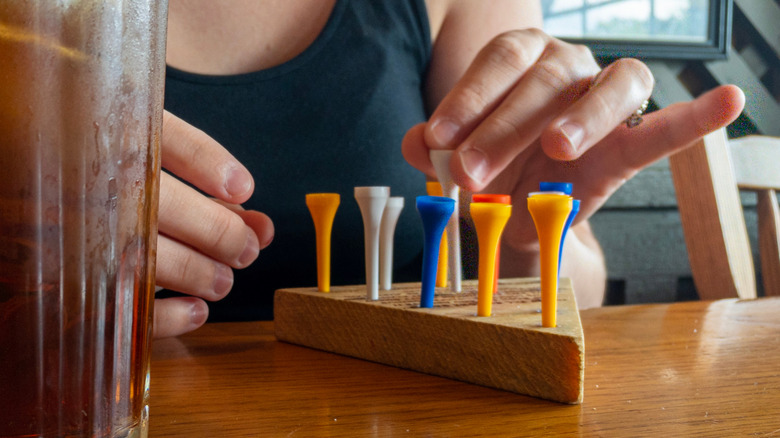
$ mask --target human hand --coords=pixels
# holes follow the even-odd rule
[[[204,323],[208,315],[208,307],[204,300],[215,301],[224,297],[232,289],[233,278],[232,268],[244,268],[256,260],[259,250],[269,245],[275,231],[271,221],[264,213],[243,210],[239,204],[246,201],[253,192],[254,182],[247,169],[242,165],[219,144],[204,133],[166,111],[164,115],[162,147],[162,167],[216,199],[210,199],[166,172],[161,175],[159,210],[156,281],[158,286],[192,295],[188,297],[155,299],[154,337],[176,336],[195,329]]]
[[[428,122],[411,128],[403,142],[403,153],[409,163],[430,175],[435,175],[428,156],[429,149],[455,149],[450,166],[454,181],[466,191],[511,194],[516,203],[524,203],[527,193],[538,190],[539,181],[565,181],[574,183],[576,197],[582,201],[577,223],[587,220],[622,184],[644,167],[683,148],[699,137],[734,121],[744,105],[744,94],[734,86],[719,87],[690,102],[676,104],[645,116],[642,124],[630,129],[622,122],[649,97],[653,87],[653,78],[648,68],[636,59],[621,59],[601,70],[586,48],[557,40],[534,28],[505,33],[493,39],[477,56],[461,79],[440,103]],[[504,231],[504,242],[520,253],[537,251],[536,232],[529,215],[517,211]]]

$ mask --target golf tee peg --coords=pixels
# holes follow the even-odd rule
[[[573,184],[565,182],[540,182],[539,187],[540,192],[561,192],[566,195],[571,195],[573,190]]]
[[[477,234],[479,251],[478,280],[478,303],[477,316],[490,316],[492,312],[492,305],[496,268],[496,256],[498,244],[504,228],[511,214],[512,204],[496,203],[486,203],[476,202],[470,204],[470,212]]]
[[[492,203],[507,204],[511,204],[511,196],[502,194],[490,194],[476,193],[472,195],[472,202],[477,203]]]
[[[317,267],[318,290],[322,292],[330,292],[331,255],[331,239],[332,227],[335,215],[340,202],[340,195],[336,193],[314,193],[306,195],[306,204],[311,214],[315,226]]]
[[[561,191],[539,191],[535,192],[529,192],[528,195],[529,198],[538,195],[565,195],[565,193]]]
[[[451,198],[430,196],[418,196],[416,200],[416,207],[423,224],[424,236],[422,275],[422,285],[420,307],[425,308],[432,308],[433,306],[438,259],[439,248],[444,230],[456,207],[456,203]]]
[[[472,203],[477,202],[482,202],[506,204],[511,204],[511,196],[503,194],[478,194],[472,194]],[[498,285],[500,261],[501,245],[499,240],[496,251],[494,282],[492,293],[496,293],[498,289]]]
[[[573,189],[573,184],[565,182],[540,182],[539,187],[540,192],[556,192],[568,195],[572,195]],[[560,269],[562,258],[562,252],[568,230],[579,210],[580,200],[573,200],[573,204],[572,211],[569,215],[563,230],[561,242],[559,250],[558,265],[558,271],[560,274]]]
[[[447,287],[447,277],[448,271],[447,267],[448,253],[448,247],[446,234],[446,230],[445,230],[441,240],[439,251],[437,275],[436,278],[436,287]],[[427,195],[440,197],[443,196],[441,185],[438,181],[428,181],[426,184],[426,189]]]
[[[447,228],[447,239],[449,250],[449,256],[448,265],[449,269],[451,290],[454,292],[461,292],[462,288],[461,283],[461,259],[460,236],[459,211],[459,188],[454,182],[452,178],[449,165],[453,152],[452,150],[430,150],[429,156],[433,165],[442,188],[443,196],[451,199],[455,201],[455,208],[453,216],[449,220]]]
[[[565,242],[568,231],[576,216],[579,211],[580,205],[580,200],[573,199],[572,204],[572,209],[567,218],[562,234],[561,242],[559,250],[558,262],[558,266],[559,278],[560,276],[560,270],[562,259],[562,252]]]
[[[404,206],[404,197],[389,197],[387,201],[381,221],[380,230],[379,253],[380,273],[380,281],[382,290],[392,290],[393,255],[394,239],[395,229],[401,212]]]
[[[573,201],[570,196],[555,194],[537,194],[528,198],[528,207],[536,227],[539,240],[541,273],[542,317],[542,327],[556,327],[558,264],[558,255],[565,223],[572,209]]]
[[[390,192],[390,188],[382,186],[373,186],[369,187],[354,187],[354,195],[360,209],[364,226],[365,258],[367,299],[372,300],[378,300],[379,280],[379,239],[381,222],[384,211]]]

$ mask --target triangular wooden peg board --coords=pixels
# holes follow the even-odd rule
[[[570,279],[563,279],[559,282],[557,328],[541,328],[539,279],[534,278],[522,279],[502,279],[494,297],[492,317],[476,317],[477,281],[464,281],[462,293],[453,293],[445,288],[437,289],[433,309],[419,309],[420,283],[395,284],[392,291],[380,291],[379,301],[366,300],[366,286],[333,286],[330,293],[317,292],[316,288],[281,289],[275,295],[275,334],[278,340],[416,371],[559,402],[576,404],[582,402],[584,371],[584,338],[580,319]]]

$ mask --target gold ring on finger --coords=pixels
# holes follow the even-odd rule
[[[647,108],[649,104],[649,100],[645,100],[640,107],[625,120],[625,123],[628,128],[632,128],[638,126],[643,120],[642,116],[644,112]]]

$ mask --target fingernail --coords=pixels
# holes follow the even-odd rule
[[[194,328],[199,327],[205,323],[208,317],[209,312],[208,307],[203,301],[197,300],[192,304],[191,309],[190,322]]]
[[[447,119],[435,121],[431,129],[432,134],[435,140],[438,144],[438,146],[443,147],[450,146],[459,131],[459,126]]]
[[[252,181],[246,170],[239,167],[232,167],[227,173],[224,186],[229,195],[237,197],[244,195],[251,190],[252,185]]]
[[[582,127],[577,124],[569,122],[566,122],[559,127],[561,131],[567,139],[569,143],[574,150],[578,150],[581,144],[584,134]]]
[[[266,248],[267,247],[273,242],[275,234],[274,232],[269,232],[265,240],[261,245],[260,247],[262,248]]]
[[[488,167],[487,157],[483,151],[475,148],[469,148],[459,152],[462,166],[469,178],[478,183],[482,183],[487,175]]]
[[[220,299],[227,295],[232,288],[234,280],[233,272],[230,267],[221,263],[216,263],[215,278],[213,288],[214,295],[219,299]]]
[[[244,267],[250,264],[257,256],[259,252],[259,243],[254,231],[248,228],[247,231],[248,234],[246,244],[244,250],[240,256],[238,260],[239,266]]]

